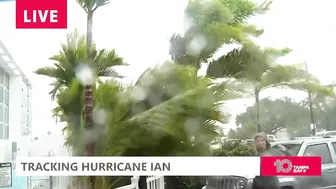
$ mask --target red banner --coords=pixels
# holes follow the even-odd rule
[[[16,28],[31,29],[63,29],[67,28],[67,0],[16,0]]]
[[[286,156],[286,157],[282,156],[278,157],[272,156],[268,156],[266,157],[261,157],[261,176],[321,176],[322,170],[321,171],[322,162],[321,157],[312,156],[296,157],[294,156],[290,157]]]

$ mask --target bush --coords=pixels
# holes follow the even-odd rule
[[[205,178],[207,177],[197,176],[199,177],[193,176],[195,177],[183,176],[168,176],[166,177],[165,178],[165,189],[202,189],[202,188],[205,184]]]
[[[221,147],[221,148],[213,150],[213,156],[251,156],[255,155],[255,153],[252,147],[243,144],[239,142],[225,142]]]

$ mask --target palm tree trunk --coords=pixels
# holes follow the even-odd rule
[[[92,118],[93,108],[92,89],[92,86],[85,86],[85,97],[84,121],[85,125],[84,125],[86,130],[93,130],[93,122]],[[95,146],[95,142],[93,141],[87,141],[86,144],[86,150],[87,156],[94,156]]]
[[[87,27],[86,38],[87,48],[87,52],[88,60],[92,60],[92,46],[93,34],[92,36],[93,30],[93,11],[91,10],[89,10],[87,14]]]
[[[260,117],[260,103],[259,94],[259,90],[255,90],[254,94],[255,98],[256,108],[256,120],[258,132],[261,132]]]
[[[87,130],[92,131],[94,128],[92,116],[93,110],[93,101],[92,88],[92,84],[90,85],[85,86],[84,97],[85,102],[84,109],[84,127],[87,132]],[[93,10],[89,8],[88,10],[87,19],[87,32],[86,36],[87,54],[88,61],[92,61],[93,57],[92,56],[92,36],[93,14]],[[95,152],[95,148],[96,144],[95,141],[85,141],[85,145],[86,155],[89,156],[94,156]],[[89,178],[89,187],[90,189],[94,189],[95,187],[95,177],[91,176]]]
[[[84,97],[85,101],[84,110],[84,128],[87,130],[92,130],[93,128],[92,114],[93,110],[92,88],[92,85],[87,85],[86,87],[85,85]],[[87,51],[88,61],[92,61],[92,31],[93,13],[92,9],[88,10],[87,21],[87,34],[86,38],[87,42]],[[87,156],[92,156],[94,155],[95,147],[95,142],[93,141],[87,141],[85,144],[86,152]]]

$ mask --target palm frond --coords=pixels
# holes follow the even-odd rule
[[[78,4],[82,7],[85,12],[88,13],[90,11],[94,12],[96,9],[102,6],[109,4],[111,2],[108,0],[76,0]]]
[[[272,1],[264,1],[263,3],[259,4],[249,0],[226,0],[228,1],[215,0],[210,2],[206,2],[201,0],[197,0],[193,1],[189,1],[185,13],[187,16],[187,25],[191,27],[181,35],[177,34],[173,34],[170,40],[170,48],[169,53],[174,61],[180,64],[195,66],[197,69],[201,63],[206,62],[211,58],[212,58],[215,52],[226,44],[237,43],[244,45],[252,43],[250,37],[251,35],[257,37],[263,33],[263,30],[247,23],[247,19],[253,16],[264,13],[269,7]],[[206,40],[205,42],[197,54],[192,54],[188,53],[190,48],[196,48],[195,46],[200,46],[199,41],[200,36]]]
[[[101,77],[99,76],[107,77],[122,78],[122,76],[118,74],[114,68],[117,66],[122,66],[127,65],[122,58],[118,56],[114,49],[109,51],[105,49],[99,50],[96,49],[94,43],[92,52],[93,58],[92,62],[87,62],[87,51],[86,40],[85,36],[80,34],[77,29],[75,31],[67,36],[67,42],[61,45],[62,49],[58,54],[53,56],[48,59],[54,61],[54,66],[47,66],[43,68],[38,69],[33,73],[50,77],[54,79],[53,84],[53,90],[49,94],[51,95],[51,99],[54,99],[56,95],[61,89],[68,88],[76,77],[76,73],[77,69],[80,65],[89,63],[92,68],[95,72],[96,76]],[[81,3],[89,3],[85,0]]]

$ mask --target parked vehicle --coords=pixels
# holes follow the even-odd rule
[[[295,139],[284,141],[279,141],[272,143],[272,148],[280,150],[275,151],[282,153],[283,156],[322,156],[322,177],[278,177],[280,184],[280,189],[327,189],[336,189],[336,138],[332,137],[323,138],[321,137],[313,137],[315,138],[303,139]],[[253,180],[254,176],[247,177],[240,175],[235,176],[225,176],[209,177],[207,180],[207,184],[202,189],[252,189]],[[284,146],[287,152],[280,152],[281,149],[282,151]],[[279,154],[275,154],[273,155],[279,156]]]
[[[267,135],[268,140],[276,141],[276,139],[275,135]]]
[[[254,144],[254,139],[246,139],[245,141],[244,139],[244,144],[251,146]]]
[[[316,136],[324,137],[331,136],[336,136],[336,131],[326,131],[322,132],[318,132],[317,131]]]

